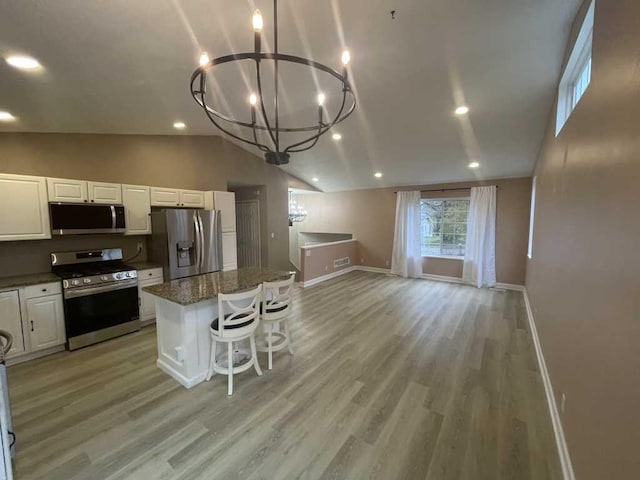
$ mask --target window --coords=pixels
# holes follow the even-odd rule
[[[595,4],[593,0],[590,5],[578,35],[560,82],[558,94],[558,98],[556,128],[556,136],[559,134],[563,127],[589,86],[591,80],[592,60],[593,27],[594,23],[594,8]]]
[[[533,240],[534,227],[535,211],[536,193],[536,189],[537,177],[533,177],[532,190],[530,213],[530,222],[529,231],[528,248],[527,255],[530,260],[532,258]]]
[[[421,237],[422,241],[421,248],[423,256],[458,257],[463,257],[465,253],[469,199],[421,199]]]

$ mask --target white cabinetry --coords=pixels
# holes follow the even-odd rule
[[[171,206],[197,208],[204,208],[204,192],[192,190],[176,189],[157,187],[151,187],[151,206]]]
[[[24,293],[26,313],[23,317],[24,331],[29,333],[29,351],[34,352],[64,344],[66,340],[63,307],[63,301],[59,282],[26,287]]]
[[[9,290],[11,291],[0,292],[0,328],[9,332],[13,337],[13,343],[7,357],[14,356],[25,352],[24,338],[23,336],[19,295],[17,290]]]
[[[163,283],[163,272],[162,268],[154,268],[152,269],[142,270],[138,271],[139,312],[140,318],[143,325],[151,323],[155,320],[155,304],[154,297],[142,290],[145,287]]]
[[[237,245],[236,222],[235,193],[229,192],[214,191],[206,193],[207,203],[206,208],[221,211],[222,236],[222,245],[223,271],[233,270],[237,269]]]
[[[126,235],[145,235],[151,233],[151,217],[150,219],[151,210],[150,187],[124,184],[122,187],[122,199],[125,209]]]
[[[122,204],[122,186],[119,184],[95,182],[89,181],[87,185],[89,201],[93,203],[114,204]]]
[[[236,232],[222,232],[222,245],[223,267],[223,271],[236,270],[237,268],[237,241]]]
[[[46,179],[42,177],[27,176],[6,174],[0,174],[0,241],[46,239],[51,238],[47,197]]]
[[[64,202],[77,203],[88,202],[88,195],[87,182],[82,180],[51,178],[47,178],[48,198],[50,202]]]
[[[27,315],[28,313],[27,324],[29,330],[30,344],[31,352],[45,349],[65,343],[65,331],[62,299],[62,295],[51,295],[43,297],[28,299],[26,301]]]

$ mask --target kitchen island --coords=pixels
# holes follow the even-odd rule
[[[210,346],[209,326],[218,315],[217,295],[221,293],[233,293],[253,288],[266,281],[286,280],[292,272],[250,267],[236,270],[197,275],[143,288],[144,291],[154,296],[156,311],[156,320],[158,351],[157,366],[188,389],[205,380],[209,366]]]

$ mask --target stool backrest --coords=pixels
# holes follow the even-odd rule
[[[220,336],[224,336],[225,329],[228,330],[235,325],[250,323],[243,328],[243,330],[248,327],[253,328],[257,323],[259,319],[259,304],[262,297],[262,284],[250,290],[231,294],[218,294],[218,329]],[[237,326],[233,333],[238,333]]]
[[[292,306],[292,289],[295,278],[295,274],[292,274],[289,279],[280,281],[268,282],[263,282],[263,316],[267,317],[269,316],[268,309],[277,309],[277,316],[279,317],[288,314]]]

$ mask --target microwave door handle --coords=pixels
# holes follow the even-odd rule
[[[116,229],[116,213],[115,208],[112,204],[110,207],[111,212],[112,224],[112,230],[115,231]]]

